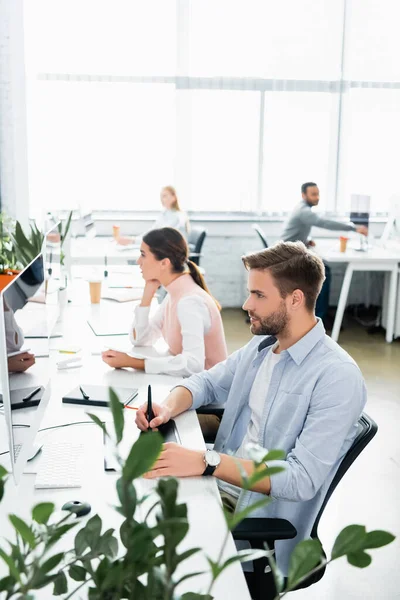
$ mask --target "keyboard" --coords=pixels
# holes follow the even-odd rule
[[[35,485],[35,489],[48,489],[71,488],[81,487],[82,483],[82,473],[84,450],[83,444],[70,442],[49,442],[43,446],[43,453],[36,478]]]

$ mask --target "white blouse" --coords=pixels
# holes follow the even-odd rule
[[[15,319],[13,311],[10,308],[8,311],[4,310],[5,329],[6,337],[6,349],[8,354],[10,354],[19,350],[20,350],[24,343],[24,337],[22,329],[18,325]]]
[[[204,337],[211,329],[211,316],[208,308],[202,297],[193,295],[181,298],[177,304],[177,317],[181,327],[182,341],[182,353],[175,356],[171,355],[157,357],[145,358],[145,373],[164,374],[186,377],[204,370],[205,360],[205,346]],[[162,328],[167,298],[165,298],[152,318],[149,318],[150,308],[137,306],[135,310],[135,319],[130,331],[130,341],[135,346],[151,346],[162,337]],[[137,353],[133,352],[132,355],[139,357]],[[135,330],[136,336],[132,335]]]

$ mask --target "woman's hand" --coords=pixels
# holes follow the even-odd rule
[[[178,444],[172,442],[164,444],[162,453],[152,468],[144,477],[148,479],[163,477],[182,477],[201,476],[206,469],[206,465],[204,459],[204,452],[188,449]]]
[[[120,368],[129,367],[134,368],[140,370],[144,370],[144,360],[132,357],[125,353],[113,350],[112,349],[102,352],[102,360],[112,368]]]
[[[8,358],[8,372],[23,372],[25,371],[35,364],[35,356],[27,352],[22,353]]]
[[[149,423],[147,419],[147,403],[145,403],[137,410],[136,417],[136,424],[139,429],[143,431],[147,431],[150,425],[151,429],[155,429],[161,425],[168,422],[171,418],[171,410],[166,404],[160,405],[152,402],[152,407],[155,418]]]
[[[141,306],[150,306],[152,300],[155,294],[160,286],[160,282],[157,280],[151,279],[153,280],[150,280],[146,281],[143,293],[141,304]]]

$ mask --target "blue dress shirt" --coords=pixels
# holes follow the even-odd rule
[[[314,328],[290,348],[281,352],[281,358],[274,369],[265,402],[259,430],[259,445],[267,449],[283,449],[287,454],[285,460],[270,462],[268,466],[282,466],[285,470],[271,477],[271,496],[274,500],[269,505],[252,513],[253,517],[285,518],[296,527],[298,534],[294,540],[276,542],[277,563],[283,574],[287,574],[290,555],[295,545],[310,536],[311,530],[328,488],[344,456],[350,447],[357,433],[357,423],[366,402],[366,388],[361,372],[353,359],[327,335],[319,318]],[[202,373],[194,375],[180,384],[190,390],[193,396],[193,409],[212,403],[225,403],[225,410],[215,442],[215,450],[229,454],[237,451],[245,435],[250,419],[249,395],[253,382],[262,362],[271,350],[268,339],[255,336],[248,344],[234,353],[225,361]],[[239,497],[237,510],[241,510],[262,498],[262,494],[243,490]]]

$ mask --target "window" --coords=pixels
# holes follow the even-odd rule
[[[400,193],[400,182],[398,174],[398,162],[400,154],[400,90],[368,89],[353,89],[345,96],[343,110],[343,133],[346,137],[343,141],[343,149],[340,162],[340,201],[339,208],[349,211],[350,196],[355,193],[371,195],[371,206],[373,211],[382,212],[388,210],[390,197]]]
[[[46,81],[36,87],[37,94],[32,102],[34,116],[31,120],[30,154],[29,159],[31,204],[42,209],[73,208],[98,209],[159,210],[160,204],[159,196],[161,187],[174,181],[175,145],[175,91],[172,85],[140,85],[129,83],[68,82]]]
[[[279,92],[266,94],[265,105],[263,187],[263,209],[279,212],[290,210],[301,197],[301,184],[307,181],[314,181],[318,184],[321,194],[321,203],[325,208],[330,205],[329,173],[332,120],[332,104],[336,98],[331,94],[321,93]]]
[[[280,0],[37,0],[24,2],[27,87],[28,158],[31,214],[47,208],[159,209],[159,189],[166,184],[176,185],[184,209],[199,211],[245,211],[288,212],[296,201],[302,181],[315,180],[321,188],[322,209],[349,211],[352,192],[372,195],[372,211],[385,211],[389,197],[399,192],[396,161],[400,124],[400,39],[397,33],[400,11],[398,0]]]
[[[221,206],[233,211],[251,211],[257,208],[257,184],[259,117],[259,94],[254,92],[220,91],[199,90],[178,92],[184,97],[180,100],[187,103],[187,127],[182,123],[186,136],[181,139],[184,165],[182,171],[181,197],[186,206],[185,198],[190,198],[189,209],[208,211],[217,210]]]

